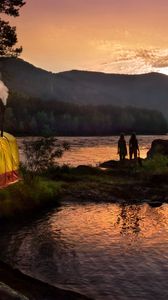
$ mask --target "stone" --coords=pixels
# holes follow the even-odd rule
[[[157,139],[152,142],[151,147],[147,154],[147,158],[150,159],[154,157],[155,155],[159,154],[161,155],[168,156],[168,140]]]
[[[124,161],[120,161],[112,160],[104,162],[99,165],[100,168],[103,168],[120,169],[118,170],[122,169],[126,169],[135,167],[137,165],[142,165],[142,163],[143,159],[131,160],[125,159]]]
[[[28,300],[30,299],[26,297],[14,290],[12,288],[5,284],[1,282],[0,283],[0,299],[3,300]]]

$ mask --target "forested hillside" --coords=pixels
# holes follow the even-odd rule
[[[80,105],[50,100],[46,101],[35,98],[24,98],[17,95],[12,95],[9,100],[6,112],[5,125],[5,129],[15,134],[24,135],[102,135],[109,135],[119,133],[123,131],[128,134],[132,131],[136,131],[137,133],[156,134],[166,133],[168,128],[166,120],[161,113],[156,111],[143,109],[139,109],[131,107],[122,108],[120,107],[109,105],[104,106],[104,105],[93,106],[89,105]]]
[[[168,76],[157,73],[153,73],[138,75],[125,75],[109,74],[81,71],[72,71],[54,74],[38,68],[20,59],[10,58],[4,58],[0,57],[0,67],[1,79],[4,81],[11,91],[28,97],[33,97],[48,100],[73,103],[84,105],[109,105],[125,107],[128,106],[159,110],[168,118]]]

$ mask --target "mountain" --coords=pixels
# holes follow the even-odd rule
[[[157,73],[153,73],[138,75],[127,75],[109,74],[84,71],[69,71],[55,74],[36,67],[20,59],[10,58],[0,58],[0,67],[1,79],[4,81],[11,91],[19,93],[19,94],[48,100],[55,100],[80,104],[102,105],[109,104],[123,107],[128,106],[159,110],[168,118],[168,76]]]

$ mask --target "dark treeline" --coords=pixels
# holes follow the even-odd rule
[[[103,106],[84,106],[56,101],[46,101],[38,99],[28,98],[24,98],[17,95],[14,95],[10,97],[6,111],[5,122],[5,130],[6,130],[16,135],[90,135],[106,135],[117,134],[121,132],[129,133],[132,131],[143,134],[159,134],[166,133],[168,126],[166,121],[161,112],[151,110],[141,109],[130,107],[123,108],[109,105]]]

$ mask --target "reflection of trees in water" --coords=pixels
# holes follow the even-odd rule
[[[161,229],[159,228],[168,228],[168,223],[167,219],[168,211],[168,207],[162,207],[154,208],[150,207],[147,203],[142,205],[121,205],[119,215],[117,220],[117,224],[120,228],[120,233],[123,235],[131,235],[135,237],[140,235],[144,237],[149,237],[156,233]]]
[[[141,209],[140,206],[136,205],[122,205],[121,208],[120,216],[118,218],[118,224],[121,224],[121,229],[120,233],[123,235],[132,234],[137,234],[141,231],[140,224],[140,213]]]

